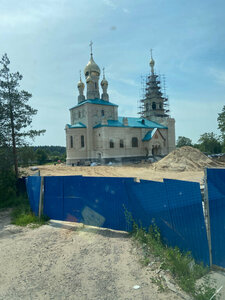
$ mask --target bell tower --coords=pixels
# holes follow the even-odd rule
[[[144,99],[141,100],[142,104],[142,110],[141,115],[145,118],[156,122],[160,119],[164,118],[169,117],[168,113],[169,111],[170,110],[166,109],[168,105],[168,98],[164,96],[161,90],[159,77],[155,72],[154,68],[155,64],[155,62],[152,56],[152,49],[151,52],[151,59],[149,65],[150,63],[151,72],[149,76],[147,78],[145,92]]]
[[[99,85],[100,69],[93,59],[92,46],[93,44],[91,40],[90,44],[90,48],[91,52],[90,54],[91,56],[89,61],[84,70],[84,74],[86,79],[87,92],[86,99],[93,99],[100,98],[99,89]]]

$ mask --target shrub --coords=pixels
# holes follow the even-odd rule
[[[1,171],[0,172],[0,208],[11,207],[14,205],[16,196],[16,178],[14,172],[11,170],[3,170]]]

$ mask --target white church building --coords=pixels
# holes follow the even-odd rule
[[[141,100],[142,106],[140,117],[118,116],[118,105],[111,102],[107,92],[108,84],[103,70],[103,78],[101,82],[102,93],[100,97],[99,89],[100,67],[94,62],[92,51],[90,59],[84,70],[86,85],[86,98],[84,95],[85,84],[81,81],[81,75],[77,86],[79,91],[78,101],[76,105],[70,109],[70,124],[67,124],[65,129],[66,133],[67,165],[83,164],[86,161],[98,161],[104,163],[111,161],[132,161],[154,156],[164,156],[175,149],[175,120],[169,117],[167,108],[166,107],[168,98],[163,97],[160,86],[160,81],[154,71],[154,61],[151,55],[150,64],[151,72],[147,79],[144,99]]]

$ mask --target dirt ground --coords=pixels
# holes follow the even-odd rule
[[[21,299],[78,299],[92,300],[138,299],[143,300],[164,299],[190,299],[180,292],[179,288],[170,281],[169,274],[161,273],[159,268],[160,262],[152,261],[151,266],[143,267],[139,262],[141,250],[133,243],[126,232],[122,232],[85,226],[74,223],[51,221],[50,224],[35,229],[18,227],[10,224],[9,212],[0,212],[0,264],[1,268],[0,277],[0,299],[8,300]],[[169,287],[164,292],[160,292],[157,285],[152,282],[152,278],[161,278],[167,281]],[[136,284],[139,288],[135,289]]]
[[[112,177],[133,177],[139,179],[151,180],[158,181],[163,181],[163,178],[177,179],[181,180],[194,181],[201,183],[203,183],[204,171],[185,171],[181,172],[173,171],[163,171],[155,170],[153,165],[148,164],[144,164],[121,166],[92,166],[94,167],[86,166],[67,166],[63,164],[59,165],[50,165],[38,166],[41,176],[59,176],[74,175]],[[28,168],[24,168],[23,170],[26,174],[30,175],[38,171],[32,171]]]

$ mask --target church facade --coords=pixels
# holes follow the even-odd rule
[[[144,99],[141,100],[142,106],[141,116],[139,118],[123,116],[118,116],[118,105],[110,101],[107,91],[108,85],[103,68],[103,78],[101,82],[102,93],[100,97],[99,89],[100,67],[95,63],[92,52],[90,59],[84,70],[86,85],[86,98],[84,95],[85,86],[81,79],[81,75],[77,86],[79,91],[78,101],[76,105],[70,109],[70,124],[67,124],[65,129],[66,133],[67,165],[72,165],[89,161],[99,161],[105,163],[112,161],[134,160],[154,156],[164,156],[175,149],[175,120],[167,115],[166,104],[167,99],[162,96],[158,78],[154,71],[154,61],[151,56],[150,66],[151,68],[151,73],[148,77],[146,86]]]

